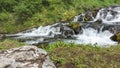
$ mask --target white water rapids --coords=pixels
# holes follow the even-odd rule
[[[85,28],[87,29],[83,29],[83,33],[81,34],[75,35],[73,36],[77,38],[75,39],[71,39],[73,40],[69,39],[65,40],[67,39],[63,40],[70,43],[85,44],[100,45],[100,46],[109,45],[115,45],[118,43],[113,41],[109,38],[114,34],[111,33],[107,30],[102,32],[102,31],[98,33],[98,31],[92,28]],[[16,34],[20,36],[16,38],[26,38],[35,37],[39,37],[34,40],[31,40],[25,41],[25,43],[30,44],[36,44],[40,42],[44,42],[44,38],[46,37],[50,38],[54,38],[55,35],[61,34],[62,33],[58,31],[60,31],[59,28],[54,28],[50,29],[50,24],[49,26],[41,27],[37,28],[39,29],[34,29],[33,31],[25,33],[17,33],[19,34]],[[52,32],[54,33],[50,35],[49,33]]]
[[[98,31],[92,28],[86,28],[88,29],[83,29],[83,33],[81,34],[76,35],[77,39],[78,40],[72,40],[71,43],[72,41],[78,44],[89,44],[102,46],[107,45],[115,45],[118,43],[113,41],[109,38],[113,35],[113,34],[106,30],[107,31],[101,32],[98,33]]]
[[[63,39],[65,38],[61,39],[67,42],[71,42],[79,44],[87,44],[98,45],[102,46],[107,45],[115,45],[118,43],[113,41],[109,38],[114,34],[112,33],[108,30],[103,31],[101,30],[98,33],[98,30],[91,28],[82,28],[82,31],[84,31],[80,34],[74,35],[72,36],[76,38],[74,39],[65,39],[65,40]],[[37,43],[46,42],[46,40],[44,39],[48,38],[46,39],[50,38],[54,38],[58,35],[61,35],[62,33],[60,29],[62,27],[58,26],[55,26],[59,24],[58,23],[55,24],[42,27],[44,26],[40,26],[39,28],[33,28],[32,30],[24,31],[26,32],[21,32],[17,34],[14,34],[18,37],[16,37],[17,39],[22,38],[28,38],[35,37],[35,39],[33,39],[25,41],[25,43],[29,44],[33,44]],[[91,21],[87,21],[90,22],[95,23],[95,21],[100,20],[101,20],[103,24],[112,25],[120,25],[120,7],[118,6],[114,7],[113,5],[112,7],[104,8],[101,9],[97,12],[96,17],[93,17],[90,13],[90,15],[92,19]],[[78,22],[79,17],[82,16],[83,16],[83,20],[80,22],[84,22],[84,15],[86,14],[82,13],[81,15],[75,16],[73,21],[76,22]],[[99,28],[101,29],[103,28]],[[50,42],[50,39],[49,40]]]

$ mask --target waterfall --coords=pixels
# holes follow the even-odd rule
[[[51,25],[45,26],[41,26],[37,28],[33,28],[33,29],[22,32],[15,34],[14,33],[15,37],[13,38],[18,39],[23,39],[26,44],[33,44],[44,43],[42,42],[47,43],[49,43],[57,40],[57,39],[61,40],[60,39],[67,42],[71,42],[79,44],[88,44],[104,46],[105,45],[115,45],[118,43],[116,42],[111,40],[110,37],[115,34],[119,32],[120,32],[120,6],[110,6],[110,7],[99,9],[96,15],[97,16],[93,15],[93,13],[89,11],[81,14],[74,17],[73,22],[75,22],[81,24],[82,24],[81,29],[80,31],[79,29],[79,34],[75,34],[75,30],[68,26],[66,25],[69,23],[58,23]],[[9,34],[8,36],[10,36]]]
[[[98,19],[102,20],[103,23],[113,25],[120,25],[120,7],[113,7],[115,8],[110,7],[108,8],[104,8],[100,10],[99,11],[97,14],[96,19],[94,21],[98,20]]]
[[[98,31],[92,28],[85,28],[87,29],[83,29],[83,33],[81,34],[76,35],[76,38],[78,39],[74,40],[73,41],[74,42],[80,44],[86,44],[99,45],[101,46],[106,45],[114,45],[118,44],[110,39],[110,38],[113,34],[108,31],[109,30],[103,31],[98,32]],[[72,42],[72,41],[71,41],[71,42]]]

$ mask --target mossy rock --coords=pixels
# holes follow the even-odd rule
[[[120,43],[120,32],[118,32],[118,33],[113,35],[113,36],[110,37],[111,40],[118,42],[119,45]]]
[[[94,17],[95,18],[99,10],[99,8],[95,8],[94,10],[91,10],[93,18]]]
[[[117,40],[120,45],[120,31],[117,35]]]
[[[69,23],[67,26],[71,27],[72,29],[76,29],[81,27],[81,24],[79,23],[71,22],[73,23]]]
[[[88,12],[88,13],[85,14],[84,20],[87,21],[92,21],[93,20],[91,15],[92,14]]]

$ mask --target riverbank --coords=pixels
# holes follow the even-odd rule
[[[49,56],[51,57],[49,58],[53,61],[57,68],[85,68],[83,67],[96,68],[100,67],[105,68],[103,67],[108,68],[118,68],[120,63],[119,56],[120,48],[119,44],[118,46],[110,46],[105,48],[97,46],[93,46],[88,44],[89,45],[78,44],[70,43],[56,42],[56,43],[48,45],[41,45],[37,46],[39,47],[46,50],[47,51]],[[8,40],[1,41],[0,44],[0,50],[4,50],[8,49],[13,48],[24,46],[27,46],[23,43],[21,43],[13,40],[7,39]]]
[[[52,0],[53,1],[49,0],[41,0],[37,1],[25,0],[24,1],[18,0],[20,1],[13,0],[7,1],[1,0],[3,1],[0,1],[1,6],[0,7],[1,8],[0,11],[0,33],[14,33],[19,32],[24,30],[33,28],[34,27],[38,27],[42,25],[46,25],[56,23],[54,22],[65,21],[69,21],[76,15],[80,14],[81,12],[85,12],[89,10],[96,10],[102,7],[106,7],[112,5],[118,5],[120,4],[119,1],[109,0],[105,1],[107,0],[80,0],[82,1],[77,0],[73,1],[74,0],[58,0],[60,1]]]
[[[57,68],[100,68],[98,67],[105,68],[119,68],[120,65],[118,64],[120,63],[119,56],[120,46],[113,46],[105,48],[99,47],[98,46],[84,45],[80,44],[82,45],[70,44],[66,44],[62,42],[58,42],[54,44],[51,44],[53,45],[47,47],[46,49],[48,52],[50,56]]]

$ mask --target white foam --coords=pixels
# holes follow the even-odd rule
[[[103,23],[111,25],[120,25],[120,8],[119,10],[120,7],[117,7],[113,9],[111,8],[104,8],[99,10],[99,12],[97,12],[96,19],[95,17],[94,21],[101,20],[102,22]],[[113,14],[112,15],[112,13],[113,13]],[[115,14],[115,15],[114,16],[114,14]]]
[[[83,33],[81,34],[75,35],[76,39],[77,40],[68,40],[70,39],[66,40],[72,42],[79,44],[90,44],[95,45],[96,44],[101,46],[108,45],[115,45],[118,43],[113,41],[109,38],[113,35],[113,34],[108,31],[107,30],[103,32],[101,30],[98,34],[98,31],[92,28],[85,28],[84,30],[83,28]],[[52,35],[58,34],[56,33],[60,33],[60,32],[59,28],[51,28],[50,24],[49,26],[42,27],[42,26],[37,29],[30,32],[24,33],[17,33],[22,35],[18,37],[20,38],[31,37],[44,36],[44,38],[41,40],[36,40],[38,39],[34,40],[30,40],[29,42],[29,40],[24,43],[29,44],[33,44],[41,42],[45,42],[44,41],[43,39],[46,37],[52,37],[48,34],[51,30],[54,34]],[[53,37],[54,39],[54,36]]]
[[[77,39],[78,40],[74,40],[75,43],[84,44],[90,44],[95,45],[93,44],[102,45],[113,45],[118,44],[110,39],[110,38],[113,34],[108,31],[106,31],[98,33],[97,30],[90,28],[86,28],[88,29],[83,29],[83,33],[78,35],[76,35]]]
[[[47,37],[54,37],[54,35],[61,34],[60,29],[60,27],[55,27],[57,28],[53,27],[51,26],[53,25],[49,25],[47,26],[43,26],[45,27],[41,26],[38,28],[37,28],[30,32],[26,32],[26,33],[21,32],[16,35],[19,35],[21,37],[37,37],[39,36],[44,37],[42,36]]]

